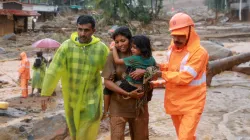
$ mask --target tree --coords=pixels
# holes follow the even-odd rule
[[[228,0],[205,0],[205,4],[209,7],[207,8],[214,10],[216,14],[216,20],[218,17],[218,13],[221,12],[225,12],[227,10],[228,6],[227,7],[228,3]]]
[[[149,23],[153,18],[157,17],[160,12],[160,11],[162,8],[162,4],[163,0],[95,0],[95,2],[96,6],[104,11],[104,16],[107,18],[111,18],[116,21],[117,20],[123,21],[129,19],[135,19],[141,21],[145,23]]]

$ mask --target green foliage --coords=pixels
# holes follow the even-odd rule
[[[63,43],[64,41],[68,39],[69,36],[64,34],[58,33],[54,33],[53,35],[52,33],[51,39],[53,39],[59,42],[59,43]]]
[[[229,4],[225,2],[229,2],[225,0],[205,0],[205,5],[207,5],[209,9],[211,9],[215,11],[218,11],[223,12],[227,10],[227,7],[225,6]]]
[[[159,13],[162,8],[162,4],[163,0],[94,0],[95,3],[97,7],[97,9],[102,9],[104,12],[103,16],[108,19],[112,18],[114,22],[115,21],[125,22],[129,20],[138,20],[146,24],[150,23],[150,22],[152,19],[157,17]]]

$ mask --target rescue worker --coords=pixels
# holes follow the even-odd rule
[[[22,91],[22,97],[24,98],[28,97],[28,82],[30,78],[30,63],[25,52],[23,52],[20,54],[20,58],[21,62],[19,70],[18,69],[19,75],[19,80]]]
[[[206,66],[208,62],[209,57],[207,52],[200,44],[200,39],[194,28],[194,23],[190,16],[186,14],[182,13],[176,13],[171,19],[169,23],[169,29],[171,32],[172,40],[171,44],[168,49],[167,54],[167,59],[166,63],[159,65],[161,72],[158,73],[158,76],[161,76],[166,82],[166,87],[164,105],[166,113],[171,115],[172,120],[179,140],[196,140],[195,132],[205,105],[206,95]]]
[[[43,84],[41,96],[47,96],[51,96],[58,82],[61,78],[66,120],[68,127],[70,132],[71,140],[96,140],[99,128],[101,116],[102,116],[102,103],[103,99],[102,86],[102,81],[100,73],[106,63],[106,59],[109,52],[108,48],[105,44],[100,41],[101,40],[93,35],[96,30],[95,27],[95,21],[93,17],[86,15],[81,15],[77,20],[77,32],[72,33],[71,38],[62,43],[54,56],[52,61],[46,73]],[[42,104],[43,111],[45,110],[48,99],[45,97],[43,97]]]

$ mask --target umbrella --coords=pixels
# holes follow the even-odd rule
[[[49,38],[47,38],[39,40],[32,44],[32,47],[37,48],[52,48],[52,49],[60,47],[61,44],[58,42],[54,40]]]

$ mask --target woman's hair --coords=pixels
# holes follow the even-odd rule
[[[130,43],[132,36],[132,34],[129,28],[124,26],[117,28],[114,32],[112,36],[112,39],[115,40],[115,38],[119,35],[121,35],[127,38],[129,41]]]
[[[148,58],[152,56],[152,52],[150,40],[149,38],[143,35],[135,35],[137,36],[133,36],[131,40],[131,42],[135,44],[136,45],[136,49],[137,47],[140,51],[141,53],[141,57],[142,56],[146,58]]]

